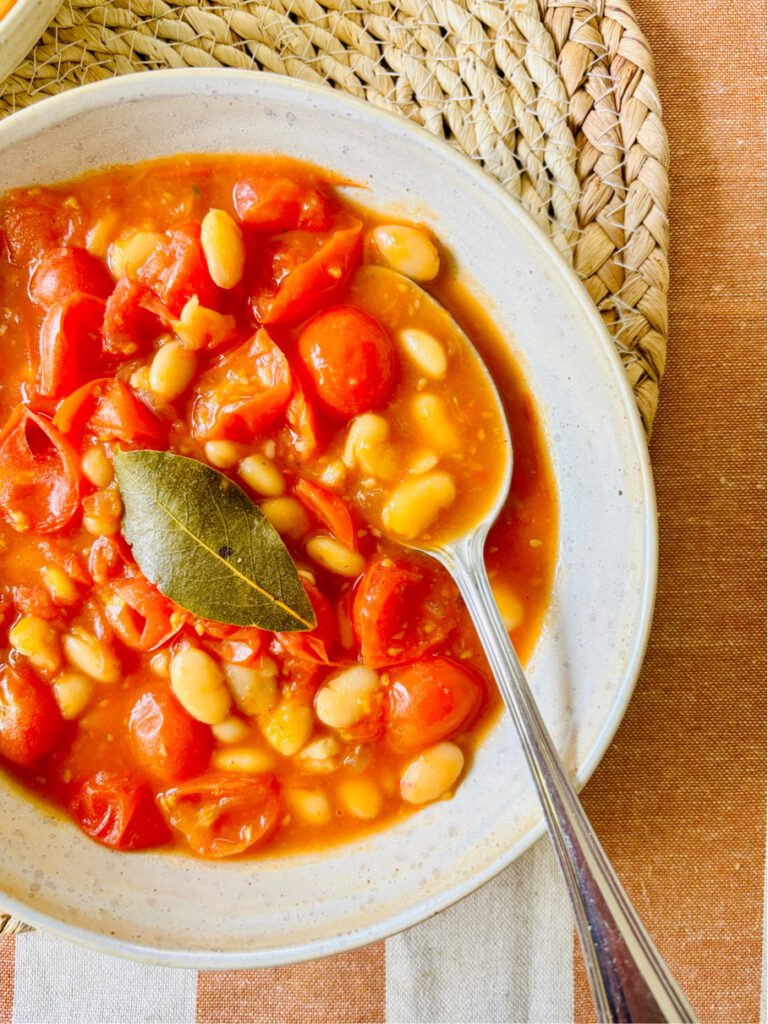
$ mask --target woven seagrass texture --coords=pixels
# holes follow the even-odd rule
[[[191,66],[265,70],[335,87],[408,117],[475,158],[525,206],[580,275],[614,337],[633,388],[647,432],[651,431],[666,354],[668,267],[668,154],[650,50],[626,0],[273,0],[215,3],[186,0],[66,0],[44,37],[0,89],[0,117],[73,86],[136,71]],[[16,926],[0,914],[0,932]]]

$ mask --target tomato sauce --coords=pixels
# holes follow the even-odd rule
[[[533,400],[488,314],[458,281],[448,252],[421,226],[389,222],[360,204],[360,192],[325,172],[281,157],[183,157],[102,171],[73,182],[15,191],[0,199],[0,326],[4,369],[0,387],[0,707],[0,763],[18,783],[64,809],[95,840],[117,849],[169,848],[211,857],[323,847],[381,827],[431,800],[451,797],[499,705],[478,640],[453,583],[438,565],[397,541],[437,543],[476,522],[493,501],[503,467],[503,434],[485,376],[450,319],[421,295],[420,287],[440,300],[486,359],[503,397],[516,455],[511,493],[485,552],[492,584],[518,653],[525,661],[535,645],[550,596],[557,546],[557,497]],[[313,607],[317,624],[311,632],[276,633],[210,621],[170,601],[144,576],[120,533],[122,504],[112,465],[116,450],[164,449],[208,463],[241,485],[283,537]]]

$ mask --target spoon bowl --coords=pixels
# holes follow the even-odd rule
[[[442,315],[446,329],[461,340],[482,371],[495,404],[506,457],[500,470],[496,491],[489,494],[486,506],[478,511],[478,519],[461,532],[432,529],[422,542],[411,539],[408,546],[438,560],[454,578],[474,623],[503,700],[515,724],[543,808],[553,846],[568,888],[600,1021],[696,1021],[694,1013],[632,906],[591,826],[546,727],[495,602],[484,564],[484,547],[490,529],[507,499],[512,479],[513,443],[499,392],[488,369],[468,337],[439,302],[411,280],[384,268],[372,268],[383,286],[387,281],[409,291],[414,305],[429,304]]]

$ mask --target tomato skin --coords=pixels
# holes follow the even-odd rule
[[[108,353],[120,356],[124,356],[147,351],[152,340],[162,332],[162,324],[160,318],[148,307],[152,305],[150,292],[141,284],[126,277],[122,277],[115,286],[106,303],[103,326],[104,350]]]
[[[122,576],[102,587],[99,593],[108,620],[117,637],[127,646],[136,651],[145,652],[155,649],[177,633],[183,623],[183,616],[175,627],[170,620],[175,607],[150,583],[142,575]]]
[[[118,440],[128,444],[139,444],[143,447],[156,447],[164,444],[166,433],[163,425],[151,411],[139,400],[127,385],[113,378],[100,378],[82,386],[60,402],[53,418],[53,424],[64,434],[78,440],[87,432],[102,441]]]
[[[311,460],[319,453],[323,445],[321,427],[316,411],[313,405],[308,399],[305,391],[298,377],[294,373],[294,387],[293,394],[286,409],[285,416],[291,434],[293,447],[300,462]]]
[[[186,302],[196,294],[202,306],[216,308],[220,298],[220,291],[211,279],[200,241],[200,224],[188,224],[167,233],[168,241],[154,252],[138,272],[139,281],[154,292],[174,316],[178,316]]]
[[[235,209],[240,220],[249,227],[260,232],[271,233],[297,229],[316,231],[324,229],[328,220],[329,210],[327,201],[319,190],[297,183],[289,178],[271,177],[254,177],[238,182],[233,188],[233,200]]]
[[[113,281],[105,266],[85,249],[73,247],[60,247],[46,252],[40,260],[31,277],[29,288],[30,296],[35,302],[44,307],[57,303],[64,302],[74,293],[80,293],[106,299],[113,290]]]
[[[371,562],[355,588],[352,606],[352,619],[354,631],[359,643],[363,662],[366,666],[377,669],[413,660],[420,657],[439,646],[458,623],[458,597],[447,574],[442,570],[414,557],[388,558]]]
[[[449,658],[437,656],[391,670],[385,711],[387,744],[397,754],[411,755],[452,735],[471,722],[481,707],[486,690],[483,680],[475,671]]]
[[[0,756],[23,767],[29,767],[56,748],[64,730],[64,721],[49,686],[25,667],[4,664],[0,668]]]
[[[220,658],[228,662],[246,666],[257,665],[266,651],[271,634],[256,627],[241,627],[215,622],[211,620],[197,619],[195,623],[196,632],[202,634],[206,647]]]
[[[359,550],[358,536],[359,522],[344,498],[307,479],[301,479],[295,484],[294,492],[299,501],[348,549],[355,551]]]
[[[82,830],[94,840],[112,849],[125,850],[139,850],[163,845],[171,839],[171,833],[156,804],[150,787],[134,778],[106,771],[100,771],[83,782],[69,806],[70,813]]]
[[[201,774],[207,769],[213,748],[213,736],[209,727],[191,717],[169,691],[149,690],[141,695],[132,708],[128,723],[134,753],[148,774],[159,783],[169,784]]]
[[[33,412],[25,405],[19,405],[13,410],[0,435],[0,511],[16,529],[25,528],[41,533],[49,533],[63,528],[77,512],[80,494],[80,473],[78,455],[65,437],[45,418]]]
[[[330,416],[346,419],[382,406],[392,394],[398,369],[395,347],[385,330],[375,319],[356,307],[343,305],[320,312],[303,329],[298,342],[298,353],[320,405]]]
[[[236,855],[269,839],[277,827],[281,806],[279,785],[275,776],[267,773],[234,777],[224,773],[209,773],[166,791],[160,796],[161,805],[171,825],[185,835],[192,849],[201,856],[219,858]]]
[[[103,354],[101,331],[105,309],[104,300],[81,293],[75,293],[62,302],[56,302],[49,307],[42,322],[39,338],[40,362],[37,375],[37,390],[41,395],[58,398],[70,392],[84,382],[98,376]]]
[[[333,609],[325,596],[313,582],[302,578],[302,583],[314,610],[317,624],[313,630],[304,632],[283,632],[274,634],[276,644],[279,650],[297,659],[326,664],[331,663],[331,658],[338,636],[338,622]]]
[[[323,246],[305,262],[289,272],[280,283],[277,293],[263,319],[264,324],[286,324],[301,321],[317,310],[319,306],[331,299],[347,281],[360,260],[362,251],[361,231],[363,223],[357,222],[354,226],[335,232]]]
[[[193,435],[200,440],[227,439],[248,441],[277,419],[285,409],[291,394],[292,377],[289,364],[283,352],[272,340],[266,330],[261,329],[247,342],[222,356],[212,367],[201,376],[195,390],[191,420]]]

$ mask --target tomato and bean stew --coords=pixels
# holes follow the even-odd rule
[[[478,640],[452,581],[437,563],[407,546],[468,527],[495,492],[503,466],[503,433],[485,377],[459,331],[424,289],[446,306],[490,363],[504,399],[516,454],[511,495],[489,539],[486,556],[493,587],[508,629],[522,657],[531,653],[546,609],[554,571],[557,513],[554,487],[531,398],[482,309],[457,283],[449,255],[422,225],[386,221],[349,198],[361,192],[316,168],[278,157],[184,157],[101,171],[70,183],[16,190],[0,198],[0,333],[4,370],[0,384],[0,736],[0,763],[15,780],[62,809],[94,840],[119,851],[169,847],[208,857],[322,846],[361,834],[455,792],[498,705]]]

